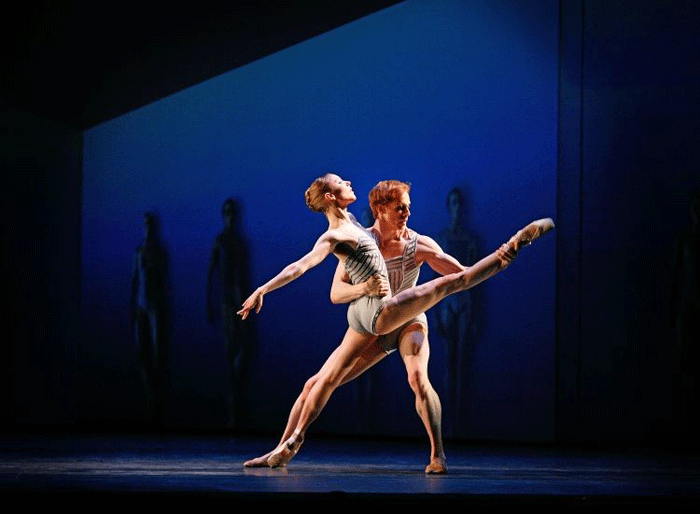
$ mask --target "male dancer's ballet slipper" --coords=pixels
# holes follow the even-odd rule
[[[517,250],[532,243],[536,239],[547,233],[554,228],[554,224],[552,218],[544,218],[532,222],[519,231],[513,236],[510,239],[507,244]]]
[[[436,457],[437,458],[432,458],[430,464],[426,467],[425,472],[427,474],[447,474],[447,469],[445,459]]]

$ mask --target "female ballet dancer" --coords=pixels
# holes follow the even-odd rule
[[[266,458],[268,467],[284,466],[293,458],[303,441],[306,430],[325,405],[333,391],[343,382],[348,372],[358,363],[363,349],[379,335],[387,334],[427,310],[448,295],[475,286],[507,266],[516,251],[553,228],[553,222],[548,218],[533,222],[517,233],[496,251],[463,271],[447,275],[407,290],[395,296],[364,296],[352,302],[348,310],[349,327],[340,345],[327,360],[307,396],[292,435]],[[361,283],[376,275],[387,278],[386,265],[372,236],[357,224],[346,208],[357,199],[349,181],[345,181],[335,174],[329,173],[315,180],[305,194],[307,204],[312,210],[324,213],[329,223],[329,228],[319,238],[311,251],[297,261],[287,266],[278,274],[251,294],[238,313],[245,320],[253,309],[258,314],[262,308],[264,295],[287,284],[321,262],[332,252],[342,262],[353,284]]]

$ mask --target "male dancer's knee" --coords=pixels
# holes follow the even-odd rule
[[[428,392],[430,385],[427,375],[424,370],[418,369],[408,370],[408,381],[409,385],[414,393],[418,398],[423,398],[427,397]]]
[[[429,352],[427,344],[427,329],[423,326],[419,324],[415,324],[402,334],[401,341],[401,351],[403,355],[409,385],[418,398],[425,398],[431,386],[430,385],[427,373],[427,360]]]

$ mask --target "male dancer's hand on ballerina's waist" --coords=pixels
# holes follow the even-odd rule
[[[389,283],[385,278],[378,274],[376,274],[371,277],[365,282],[365,295],[370,296],[383,297],[388,295],[390,291]]]

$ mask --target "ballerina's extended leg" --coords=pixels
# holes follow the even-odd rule
[[[447,296],[474,287],[507,267],[510,261],[504,258],[504,252],[516,252],[521,248],[528,245],[554,228],[554,224],[551,218],[544,218],[532,222],[519,231],[505,244],[498,250],[483,258],[462,272],[443,276],[402,292],[387,301],[382,311],[376,318],[375,327],[378,334],[384,334],[388,333],[414,317],[426,311]]]

